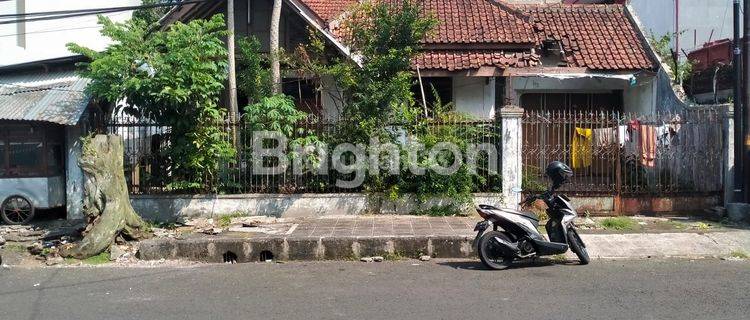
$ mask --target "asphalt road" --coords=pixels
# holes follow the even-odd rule
[[[750,312],[750,263],[713,260],[695,261],[664,261],[594,262],[590,265],[537,264],[506,271],[485,271],[474,261],[439,261],[421,262],[408,260],[399,262],[367,263],[354,262],[270,263],[234,265],[207,265],[179,268],[126,268],[120,267],[20,269],[0,270],[0,319],[354,319],[675,319],[747,319]]]

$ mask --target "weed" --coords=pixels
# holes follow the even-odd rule
[[[730,253],[730,256],[734,258],[746,260],[746,259],[750,259],[750,255],[748,255],[745,251],[741,250],[735,250]]]
[[[567,257],[563,254],[558,254],[550,257],[550,260],[556,262],[565,262],[567,261]]]
[[[222,216],[219,218],[218,225],[223,228],[228,227],[231,223],[233,218],[237,218],[246,216],[247,215],[241,212],[237,211],[227,215]]]
[[[611,217],[603,219],[600,223],[603,228],[610,230],[634,230],[637,225],[636,221],[631,218],[627,217]]]
[[[707,230],[711,228],[712,227],[708,224],[703,222],[700,222],[693,226],[697,229],[702,230]]]
[[[399,261],[405,259],[403,252],[395,251],[397,252],[391,253],[385,253],[383,256],[384,260],[389,261]]]

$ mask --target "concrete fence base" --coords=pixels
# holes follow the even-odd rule
[[[131,201],[136,211],[143,217],[150,220],[168,222],[188,218],[212,218],[235,213],[291,218],[342,215],[385,214],[411,214],[435,207],[450,205],[454,203],[451,199],[434,199],[423,203],[409,196],[396,200],[392,200],[380,196],[357,193],[342,193],[338,194],[258,194],[232,195],[183,195],[131,196]],[[691,215],[700,214],[704,210],[721,204],[720,196],[663,197],[643,197],[631,198],[607,196],[597,197],[572,197],[572,202],[581,215],[586,215],[685,214]],[[498,193],[481,193],[474,195],[474,204],[486,204],[504,207],[503,195]],[[464,208],[469,215],[473,212],[473,208]]]

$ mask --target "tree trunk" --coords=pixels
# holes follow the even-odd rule
[[[274,94],[278,94],[282,91],[280,67],[279,46],[279,32],[282,4],[283,0],[274,0],[273,8],[272,12],[270,30],[270,57],[272,76],[272,89]]]
[[[132,207],[130,201],[123,170],[123,143],[121,137],[114,135],[97,135],[90,140],[84,143],[82,155],[79,164],[84,173],[84,212],[87,218],[87,227],[83,233],[84,237],[80,242],[62,247],[60,252],[61,256],[83,259],[99,254],[110,248],[116,238],[120,235],[129,240],[137,240],[147,238],[152,235],[144,230],[145,223]]]

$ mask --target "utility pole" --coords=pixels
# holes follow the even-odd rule
[[[743,36],[744,50],[743,55],[744,77],[743,81],[745,94],[743,102],[743,108],[741,108],[742,118],[742,127],[737,129],[745,136],[740,146],[744,158],[743,165],[743,175],[741,179],[744,179],[743,187],[744,191],[744,203],[750,203],[750,175],[747,174],[750,169],[750,15],[747,11],[750,7],[750,0],[744,0],[743,18],[744,30]]]
[[[674,54],[673,58],[675,63],[675,70],[672,71],[679,77],[677,67],[679,65],[680,55],[680,38],[681,32],[680,34],[679,11],[679,0],[675,0],[674,18],[675,20],[675,45]],[[682,80],[680,80],[680,85],[682,85]]]
[[[740,28],[740,0],[734,0],[733,9],[734,24],[733,55],[733,66],[734,82],[733,103],[734,155],[733,200],[740,203],[743,199],[743,187],[744,179],[743,170],[742,136],[742,124],[743,120],[742,115],[742,108],[743,94],[742,87],[743,77],[741,55],[742,51],[741,47]]]
[[[235,36],[234,32],[235,28],[234,5],[234,0],[227,0],[227,22],[228,34],[227,39],[228,61],[229,77],[228,82],[229,88],[230,120],[235,121],[238,117],[237,87],[236,80],[235,53]]]

